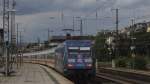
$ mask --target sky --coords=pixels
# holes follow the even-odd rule
[[[42,41],[47,40],[48,36],[48,29],[54,31],[49,33],[51,34],[49,35],[63,35],[66,33],[62,31],[62,29],[67,28],[73,28],[73,17],[82,17],[81,18],[76,18],[74,20],[74,28],[79,31],[80,26],[80,19],[82,18],[83,21],[83,34],[86,35],[94,35],[99,31],[105,29],[115,30],[115,12],[113,9],[119,8],[119,29],[121,29],[131,24],[131,19],[135,18],[136,22],[140,22],[145,21],[143,20],[149,21],[150,13],[149,8],[150,10],[150,0],[16,0],[17,5],[16,6],[16,21],[19,25],[19,31],[23,31],[23,35],[24,39],[26,42],[37,41],[37,38],[40,38]],[[1,1],[0,5],[1,11],[2,9],[2,0],[0,0]],[[98,14],[98,17],[96,21],[96,18],[96,10]],[[79,36],[79,32],[72,33]],[[0,19],[0,23],[2,23],[2,19]],[[62,12],[64,17],[62,18]],[[2,18],[1,15],[0,18]]]

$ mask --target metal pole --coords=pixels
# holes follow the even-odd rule
[[[132,28],[130,36],[131,40],[131,45],[133,48],[131,55],[132,55],[133,60],[133,64],[132,68],[134,69],[135,67],[135,47],[134,38],[135,40],[134,35],[134,23],[135,25],[134,21],[136,20],[132,19],[131,20],[132,25],[131,23],[132,26],[131,28]]]
[[[98,27],[98,13],[96,9],[96,26],[97,32],[99,28]]]
[[[116,9],[116,28],[117,38],[118,36],[118,27],[119,23],[118,16],[119,9]]]
[[[119,9],[115,9],[116,11],[116,41],[117,39],[116,44],[117,44],[116,49],[116,56],[114,57],[118,57],[119,55],[119,51],[117,50],[119,50],[118,46],[119,48],[119,30],[118,32],[119,21],[118,14],[119,16],[118,12],[119,14]]]
[[[74,19],[75,17],[73,15],[73,31],[75,35],[75,23]]]
[[[51,35],[49,33],[50,31],[48,27],[48,39],[47,39],[49,43],[49,36]]]
[[[3,46],[3,51],[4,53],[3,54],[5,58],[5,38],[4,40],[5,37],[5,11],[6,13],[5,6],[6,8],[5,4],[5,0],[3,0],[3,35],[2,39],[4,39],[2,40]],[[5,62],[5,64],[6,64],[6,63]],[[5,67],[6,69],[6,66]]]
[[[81,18],[80,23],[80,36],[83,36],[83,20]]]
[[[131,34],[133,35],[135,28],[134,30],[135,19],[131,19],[131,23],[132,27]]]
[[[17,24],[17,56],[16,61],[17,59],[16,63],[17,61],[17,69],[18,67],[18,59],[19,51],[18,53],[19,49],[18,45],[19,41],[18,37],[19,39],[18,34],[19,31],[18,30],[19,24]]]
[[[116,65],[114,59],[119,56],[119,50],[118,52],[119,48],[118,49],[119,45],[119,33],[118,29],[119,25],[119,9],[117,8],[118,9],[113,9],[111,10],[115,10],[116,14],[116,42],[115,55],[113,60],[112,58],[112,67],[114,67],[115,69]]]
[[[9,12],[5,9],[9,9],[9,0],[3,0],[3,31],[4,29],[3,41],[4,45],[3,43],[3,49],[4,53],[3,54],[5,58],[5,75],[8,76],[10,66],[9,68],[9,45],[8,47],[9,41]],[[7,40],[6,38],[7,35]],[[7,32],[6,30],[7,28]]]
[[[21,59],[22,47],[22,37],[21,39],[22,32],[20,30],[19,34],[20,32],[20,53],[19,51],[20,55],[20,67],[21,65]]]

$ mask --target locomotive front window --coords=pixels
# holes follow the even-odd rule
[[[70,52],[69,54],[69,58],[76,58],[78,55],[78,53],[76,52]]]
[[[71,49],[73,50],[69,50],[69,52],[79,52],[79,50],[73,49],[75,50]]]
[[[80,55],[84,58],[90,58],[91,56],[90,52],[80,52]]]
[[[79,52],[81,53],[77,52],[70,52],[69,54],[69,58],[77,58],[78,55],[79,57],[79,55],[83,57],[84,58],[90,58],[91,57],[91,53],[89,52]]]

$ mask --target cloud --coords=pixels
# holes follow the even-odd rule
[[[100,7],[110,6],[114,4],[114,0],[98,0],[96,3],[96,0],[17,0],[17,6],[18,14],[31,14],[43,12],[54,11],[63,10],[61,9],[66,10],[81,11],[90,11],[96,8],[97,4],[99,8]]]
[[[26,15],[18,15],[16,18],[16,22],[19,23],[20,27],[19,25],[19,30],[22,31],[24,31],[25,29],[24,36],[25,34],[25,39],[32,40],[32,41],[37,39],[37,37],[43,37],[42,40],[46,40],[47,38],[47,31],[48,27],[49,29],[53,29],[50,27],[56,27],[54,26],[59,25],[59,22],[55,22],[58,21],[59,18],[56,18],[52,21],[50,18],[50,16],[54,16],[52,17],[58,16],[58,13],[56,12],[43,12],[45,13],[41,13]]]
[[[44,38],[42,39],[46,39],[47,38],[46,34],[46,30],[43,30],[49,28],[55,30],[56,30],[60,33],[58,34],[63,34],[63,32],[61,30],[64,26],[62,26],[61,19],[61,12],[63,9],[64,17],[65,15],[64,19],[65,28],[72,28],[72,17],[75,16],[84,16],[84,18],[95,18],[95,13],[97,9],[99,18],[102,18],[101,20],[97,21],[92,20],[92,21],[89,20],[84,22],[83,26],[84,28],[85,34],[94,34],[96,33],[98,29],[114,29],[115,27],[115,21],[114,16],[115,18],[115,12],[111,11],[112,8],[119,8],[119,16],[120,28],[122,28],[128,25],[129,25],[130,20],[131,18],[129,17],[139,17],[143,16],[150,15],[150,12],[148,11],[150,8],[149,3],[150,5],[150,0],[15,0],[17,1],[17,5],[16,7],[17,11],[17,15],[16,19],[18,23],[22,23],[21,26],[22,27],[26,29],[26,36],[25,34],[26,39],[35,40],[38,36]],[[80,25],[78,20],[75,21],[76,27],[78,30]],[[51,17],[55,17],[55,20],[52,21],[48,18]],[[104,18],[102,17],[111,17],[109,18]]]

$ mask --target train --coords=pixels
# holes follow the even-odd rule
[[[56,70],[68,77],[71,76],[79,74],[83,74],[88,76],[89,77],[94,77],[96,73],[95,66],[95,57],[93,53],[93,42],[90,40],[67,40],[62,43],[63,44],[58,45],[58,46],[55,51],[55,55],[54,59],[55,61],[54,65]]]

